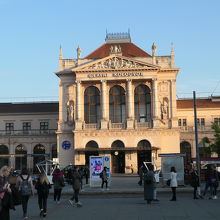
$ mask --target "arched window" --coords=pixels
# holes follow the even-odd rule
[[[94,86],[90,86],[85,90],[84,97],[84,115],[85,123],[96,123],[99,121],[100,117],[100,94],[99,90],[95,87]]]
[[[186,166],[192,163],[192,159],[191,144],[189,142],[185,141],[184,141],[180,143],[180,153],[186,154],[184,155],[186,156],[182,158],[184,158],[184,166]]]
[[[145,85],[140,85],[135,88],[135,95],[134,99],[135,103],[135,119],[139,122],[147,122],[151,120],[151,101],[150,88]]]
[[[125,91],[121,86],[117,86],[117,85],[110,89],[109,105],[109,109],[110,119],[112,123],[124,123],[126,119],[125,104]]]
[[[9,154],[9,150],[7,146],[3,145],[0,145],[0,168],[5,165],[8,165],[9,160],[7,156]],[[2,154],[2,158],[1,156]]]
[[[151,162],[152,160],[152,152],[151,143],[147,140],[143,140],[139,141],[137,145],[138,151],[137,155],[138,165],[138,170],[142,164],[143,166],[143,162]]]
[[[18,155],[15,160],[15,169],[18,170],[22,170],[22,168],[26,168],[27,166],[27,152],[22,144],[18,145],[15,149],[15,154]],[[23,157],[19,157],[19,154],[24,154],[24,156]]]

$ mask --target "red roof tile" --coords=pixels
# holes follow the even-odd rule
[[[120,45],[121,47],[122,52],[122,56],[131,57],[151,57],[151,55],[150,55],[143,50],[138,47],[132,43],[106,43],[101,46],[85,57],[85,59],[98,59],[103,58],[109,56],[110,52],[110,47],[114,45]]]
[[[197,99],[196,104],[198,109],[199,108],[220,108],[220,102],[214,102],[210,99]],[[193,99],[186,99],[182,100],[177,100],[177,109],[184,108],[193,108]]]

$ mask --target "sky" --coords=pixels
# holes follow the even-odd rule
[[[82,48],[82,58],[90,53],[105,42],[106,29],[109,33],[126,32],[130,29],[132,42],[150,54],[153,41],[157,46],[157,56],[163,56],[170,55],[170,46],[173,41],[175,49],[175,63],[180,70],[177,80],[177,98],[192,97],[192,91],[196,91],[197,97],[207,97],[211,95],[220,95],[220,70],[218,66],[220,62],[220,0],[153,0],[113,0],[109,1],[101,0],[83,0],[79,1],[69,0],[0,0],[0,102],[53,101],[58,100],[58,79],[54,72],[58,71],[59,46],[63,47],[63,57],[69,59],[76,57],[76,49],[78,45]]]

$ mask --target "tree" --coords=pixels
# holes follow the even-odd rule
[[[213,129],[215,134],[214,135],[215,138],[214,141],[210,146],[212,151],[218,154],[219,156],[220,154],[220,125],[216,124],[218,123],[213,123],[212,125],[212,129]]]

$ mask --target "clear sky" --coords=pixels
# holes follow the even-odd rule
[[[197,96],[210,96],[215,89],[214,95],[220,95],[220,71],[219,67],[220,59],[220,0],[214,0],[144,0],[112,0],[108,1],[102,0],[83,0],[79,1],[71,0],[0,0],[0,102],[11,101],[58,100],[58,80],[55,73],[58,69],[59,48],[62,44],[64,58],[75,58],[78,44],[83,49],[82,58],[104,43],[106,29],[110,32],[125,32],[130,28],[132,42],[151,54],[151,46],[154,41],[157,46],[157,55],[169,55],[171,41],[175,45],[176,64],[181,70],[177,79],[177,97],[191,97],[193,89],[197,92]]]

